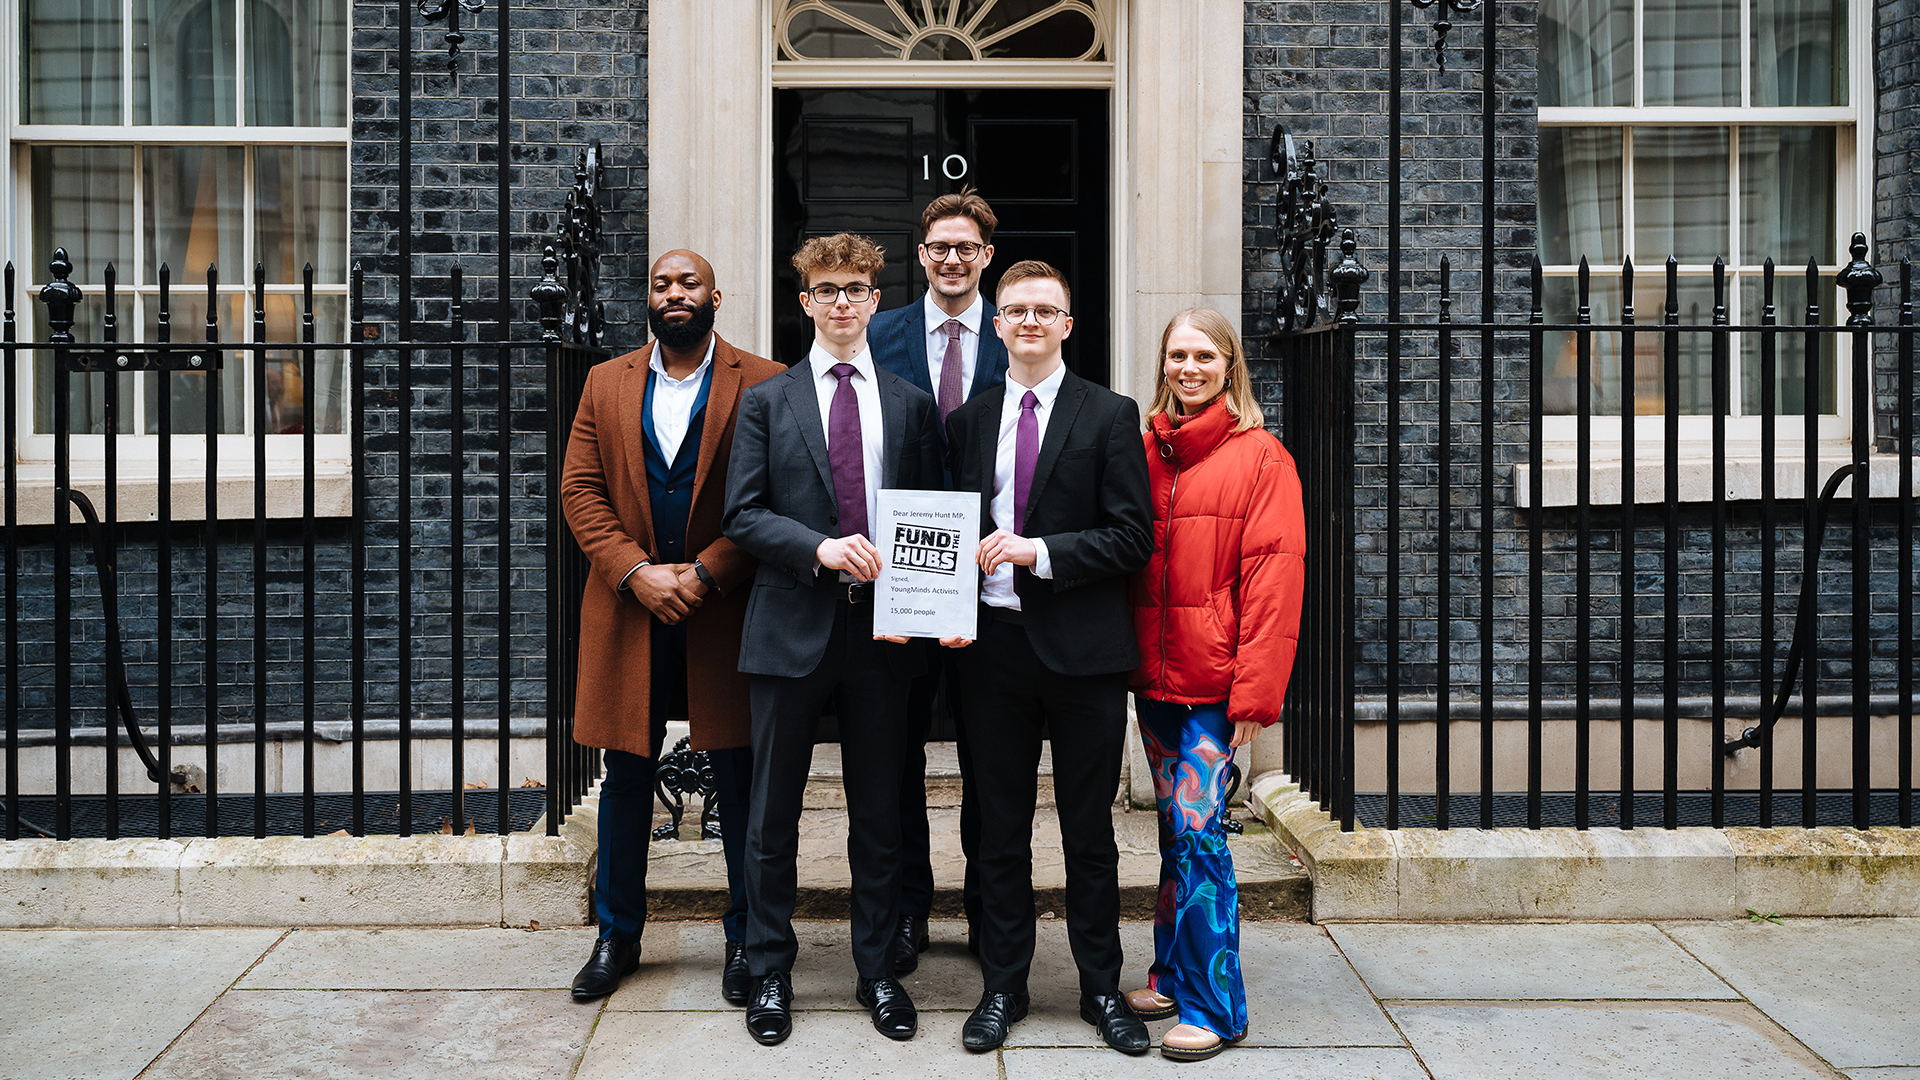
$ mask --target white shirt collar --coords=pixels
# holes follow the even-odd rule
[[[936,304],[931,288],[923,295],[923,309],[929,334],[944,333],[941,329],[949,318],[957,318],[969,332],[979,336],[984,314],[984,298],[977,290],[970,306],[958,316],[950,316]]]
[[[816,379],[832,377],[830,368],[842,362],[827,351],[816,341],[811,347],[808,359]],[[855,368],[858,375],[872,382],[876,378],[873,358],[869,347],[864,347],[849,361]]]
[[[1063,360],[1054,371],[1035,386],[1030,388],[1022,385],[1013,378],[1010,371],[1006,381],[1007,401],[1016,407],[1028,389],[1035,393],[1040,409],[1049,410],[1062,385],[1067,368]]]
[[[656,340],[654,349],[650,353],[649,366],[651,370],[659,375],[664,384],[678,386],[699,381],[713,362],[718,335],[709,335],[708,347],[701,363],[691,374],[684,379],[676,380],[667,373],[661,356],[662,350]]]

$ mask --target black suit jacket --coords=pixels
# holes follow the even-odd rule
[[[741,398],[728,475],[723,531],[727,538],[760,560],[745,619],[738,670],[749,673],[800,678],[814,671],[825,652],[834,619],[834,604],[847,593],[834,570],[813,571],[816,550],[823,540],[840,535],[827,443],[809,362],[803,362],[749,389]],[[937,413],[932,397],[876,365],[884,441],[879,488],[941,489],[942,480]],[[924,650],[888,644],[896,671],[909,676],[924,668]]]
[[[1140,661],[1127,599],[1126,576],[1146,565],[1152,550],[1152,511],[1138,407],[1134,401],[1068,373],[1064,377],[1036,459],[1024,535],[1042,539],[1048,548],[1053,578],[1038,579],[1029,567],[1015,567],[1014,581],[1035,655],[1053,672],[1076,676],[1131,671]],[[990,503],[994,492],[995,458],[1003,403],[1011,383],[1002,383],[967,402],[949,416],[947,425],[954,490],[979,492],[983,503],[982,535],[993,531]]]

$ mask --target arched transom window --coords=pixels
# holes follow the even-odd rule
[[[1017,59],[1038,60],[1107,60],[1108,39],[1105,22],[1093,3],[1083,0],[790,0],[776,18],[776,37],[781,60],[891,59],[912,61]]]

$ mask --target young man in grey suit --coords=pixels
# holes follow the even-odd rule
[[[996,217],[987,201],[969,187],[934,198],[923,211],[918,256],[930,286],[919,302],[876,314],[867,333],[877,363],[935,396],[942,428],[949,415],[967,400],[1005,381],[1007,349],[992,327],[997,308],[981,294],[981,275],[991,265]],[[906,756],[900,788],[903,850],[901,912],[894,944],[896,972],[911,973],[929,942],[928,927],[934,891],[925,782],[925,746],[932,722],[932,704],[939,686],[944,681],[948,705],[958,717],[960,687],[950,657],[933,647],[928,672],[915,680],[909,694]],[[979,837],[979,815],[963,732],[955,732],[963,785],[959,838],[966,865],[962,902],[969,930],[969,947],[977,952],[980,907],[977,876],[972,861]]]
[[[898,797],[908,685],[925,667],[925,652],[904,638],[880,640],[873,633],[873,581],[883,569],[880,553],[870,539],[880,488],[931,489],[943,486],[934,399],[874,363],[865,331],[877,303],[882,251],[864,237],[845,233],[809,239],[792,259],[806,286],[802,302],[817,331],[808,359],[742,396],[728,480],[724,533],[760,561],[744,626],[739,669],[749,675],[754,776],[747,823],[745,956],[756,987],[744,1018],[752,1038],[768,1046],[791,1034],[791,972],[798,950],[793,928],[799,819],[819,715],[832,699],[840,731],[848,812],[852,947],[859,979],[855,994],[883,1035],[904,1041],[917,1032],[917,1011],[896,977],[890,945],[898,914],[900,835]]]
[[[1054,783],[1066,874],[1066,922],[1081,987],[1080,1013],[1112,1048],[1137,1055],[1149,1049],[1148,1032],[1120,995],[1119,897],[1112,806],[1124,744],[1127,677],[1140,660],[1126,595],[1126,575],[1146,565],[1152,549],[1152,512],[1138,408],[1132,400],[1079,378],[1064,368],[1061,345],[1073,328],[1065,276],[1045,263],[1030,260],[1010,267],[999,282],[997,327],[1011,355],[1007,382],[958,408],[947,422],[954,490],[980,494],[985,520],[977,558],[984,575],[976,640],[951,639],[967,689],[962,711],[982,813],[980,850],[982,998],[963,1028],[963,1046],[976,1052],[997,1048],[1028,1008],[1027,981],[1035,946],[1031,840],[1042,730],[1053,747]]]

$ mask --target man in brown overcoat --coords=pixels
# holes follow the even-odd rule
[[[737,671],[743,623],[757,561],[722,535],[721,528],[737,404],[744,390],[784,370],[780,365],[733,348],[711,330],[722,297],[708,261],[687,250],[662,254],[651,267],[648,306],[653,345],[594,366],[588,378],[567,448],[561,492],[566,519],[592,566],[582,601],[575,740],[605,750],[599,811],[595,903],[600,935],[571,989],[577,1002],[607,996],[637,965],[647,908],[645,887],[655,768],[669,715],[689,719],[693,749],[707,752],[713,765],[732,905],[724,918],[727,941],[722,996],[743,1005],[751,989],[740,946],[745,909],[743,855],[751,777],[748,679]]]

